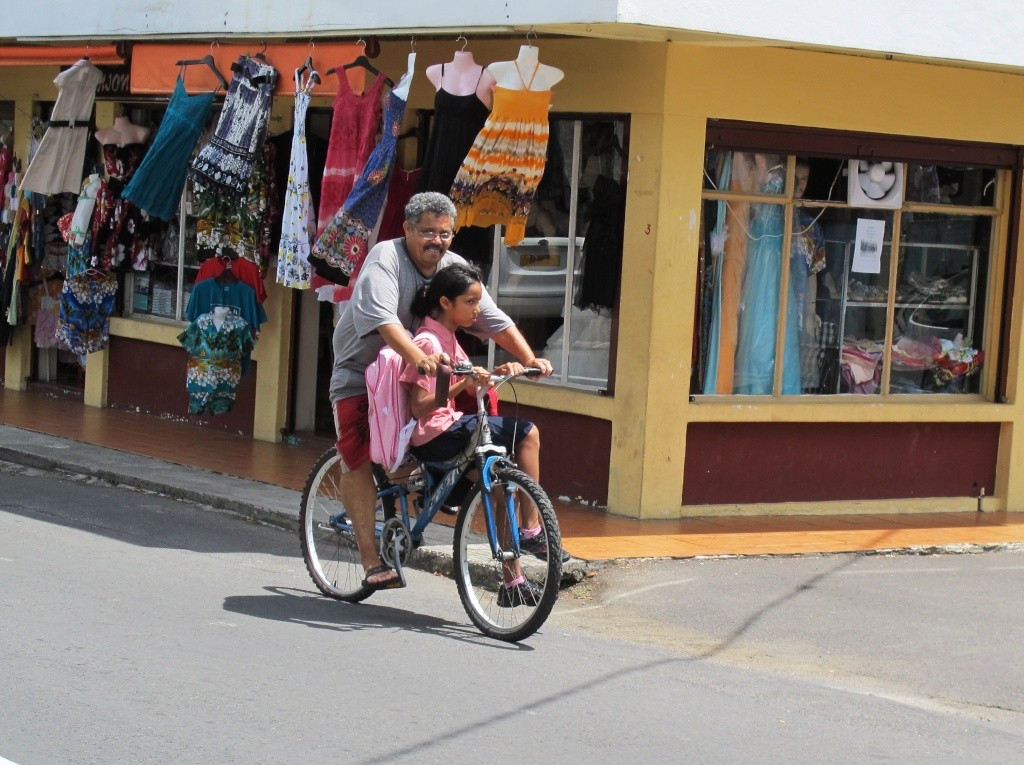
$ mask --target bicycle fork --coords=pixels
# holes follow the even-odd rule
[[[486,459],[481,473],[484,490],[483,497],[488,536],[493,559],[503,562],[511,562],[520,557],[520,533],[515,498],[515,491],[506,484],[502,486],[502,491],[509,531],[510,550],[502,550],[498,529],[496,509],[492,501],[492,492],[496,485],[492,480],[492,468],[494,463],[503,458],[498,456],[491,456]]]

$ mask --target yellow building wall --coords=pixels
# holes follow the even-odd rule
[[[659,214],[662,225],[673,229],[658,236],[656,304],[668,300],[677,310],[655,308],[645,453],[660,456],[644,463],[644,486],[638,506],[618,505],[612,511],[644,517],[679,516],[687,422],[1002,422],[1001,452],[997,469],[999,496],[985,501],[988,509],[1024,506],[1024,470],[1011,470],[1020,460],[1021,445],[1010,437],[1022,414],[1019,376],[1011,375],[1010,403],[931,401],[866,402],[841,398],[788,400],[747,397],[688,398],[697,262],[697,246],[706,120],[723,119],[901,135],[1024,145],[1024,76],[803,51],[766,48],[731,48],[670,44],[667,60],[663,142],[668,147],[662,155],[673,171],[662,185]],[[829,512],[887,510],[936,510],[935,500],[902,500],[881,502],[835,503],[831,506],[792,503],[758,512]],[[1011,369],[1015,369],[1022,350],[1019,317],[1011,328]],[[624,278],[622,303],[625,308],[644,297]],[[738,512],[733,508],[701,507],[700,513]],[[1020,317],[1021,289],[1014,296],[1014,316]],[[944,501],[949,509],[964,509],[958,500]],[[999,309],[997,297],[989,306],[993,318]],[[991,385],[994,363],[985,372]],[[613,459],[613,472],[623,464]]]

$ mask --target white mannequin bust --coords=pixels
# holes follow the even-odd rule
[[[555,67],[539,63],[539,49],[530,45],[522,45],[515,61],[492,62],[487,68],[498,86],[507,89],[516,90],[547,91],[564,78],[564,72]]]
[[[452,61],[443,64],[435,64],[427,68],[425,74],[437,91],[442,88],[451,95],[463,96],[475,93],[484,104],[489,106],[491,101],[491,90],[494,84],[493,77],[486,68],[476,63],[471,51],[456,51]]]
[[[95,138],[103,145],[116,144],[120,146],[130,144],[145,143],[151,130],[147,127],[139,126],[131,123],[127,117],[121,116],[115,118],[113,125],[109,127],[100,129],[95,132]]]
[[[225,320],[230,310],[230,308],[226,306],[213,306],[212,311],[213,323],[218,330],[223,326]]]

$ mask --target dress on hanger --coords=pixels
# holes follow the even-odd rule
[[[488,118],[489,109],[474,92],[467,95],[454,95],[444,89],[444,64],[441,64],[440,86],[434,98],[434,117],[430,132],[417,191],[435,191],[448,194],[462,163]],[[481,66],[477,87],[485,69]]]
[[[84,58],[54,78],[54,82],[60,90],[52,111],[49,125],[37,150],[33,156],[22,182],[22,190],[48,195],[63,193],[79,193],[83,178],[83,168],[96,90],[103,79],[103,73]]]
[[[484,226],[499,224],[505,226],[505,242],[509,247],[519,243],[524,237],[529,209],[543,174],[549,136],[549,111],[552,91],[530,91],[540,63],[526,83],[517,63],[516,68],[523,86],[522,91],[499,87],[495,88],[493,110],[476,138],[453,183],[450,195],[457,209],[456,229],[471,225]]]
[[[374,147],[382,116],[382,96],[386,79],[383,74],[377,76],[373,83],[360,96],[353,92],[343,69],[339,71],[339,83],[334,104],[326,164],[323,175],[317,230],[318,237],[341,208],[348,197],[357,177]]]
[[[106,176],[98,193],[92,224],[92,252],[101,269],[110,269],[120,266],[127,261],[137,270],[144,270],[148,267],[149,257],[155,245],[147,216],[137,207],[122,197],[123,190],[137,169],[145,152],[145,145],[136,143],[123,145],[109,144],[102,146]]]
[[[181,191],[185,186],[185,173],[212,106],[215,93],[201,93],[191,96],[185,92],[185,84],[179,75],[156,137],[131,180],[120,196],[155,218],[169,220],[178,214],[178,207],[181,202]]]
[[[248,260],[258,266],[261,275],[265,275],[268,266],[271,217],[276,214],[276,197],[274,171],[276,146],[271,142],[265,142],[251,171],[245,193],[240,197],[224,194],[220,186],[192,187],[192,210],[196,220],[196,235],[197,257],[201,262],[211,257],[225,255]]]
[[[252,172],[266,138],[273,94],[277,81],[277,70],[268,63],[243,55],[231,67],[234,72],[214,134],[191,163],[188,174],[197,188],[210,188],[237,199],[246,194]]]
[[[303,83],[299,70],[295,72],[295,98],[292,140],[277,266],[277,282],[285,286],[304,290],[310,287],[311,269],[308,258],[316,228],[313,214],[307,150],[306,127],[306,115],[310,100],[310,93],[315,83],[316,71],[310,71]]]
[[[403,236],[405,218],[404,209],[409,200],[416,191],[422,172],[421,168],[406,170],[396,167],[393,173],[388,189],[378,234],[378,241],[391,239]]]
[[[398,138],[406,107],[406,100],[413,73],[413,58],[411,55],[409,68],[397,85],[386,97],[385,114],[380,142],[372,151],[342,208],[325,228],[313,247],[313,268],[323,277],[343,286],[333,291],[332,302],[349,299],[351,295],[351,283],[373,243],[371,233],[380,219],[396,159]]]

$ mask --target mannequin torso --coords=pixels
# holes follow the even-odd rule
[[[98,142],[104,145],[114,144],[121,145],[140,143],[145,143],[150,131],[148,127],[135,125],[129,121],[127,117],[121,116],[116,118],[112,126],[98,130],[94,134]]]
[[[452,61],[445,64],[435,64],[426,69],[426,76],[437,90],[443,89],[452,95],[463,96],[475,93],[485,105],[490,105],[490,93],[494,82],[493,78],[485,68],[476,63],[470,51],[457,51]]]
[[[564,71],[538,62],[539,50],[533,46],[525,45],[520,47],[520,52],[515,61],[492,62],[487,68],[499,87],[514,90],[547,91],[564,78]]]

